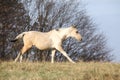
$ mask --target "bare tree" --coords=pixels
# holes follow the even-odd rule
[[[14,58],[17,55],[13,53],[17,53],[18,48],[19,50],[20,45],[16,44],[17,45],[13,45],[8,41],[13,37],[14,37],[15,34],[19,34],[21,32],[25,30],[25,29],[29,24],[29,16],[28,18],[25,14],[24,16],[25,12],[24,7],[22,7],[22,4],[18,3],[18,0],[0,0],[0,48],[1,46],[0,51],[0,59],[4,59],[2,60]],[[22,26],[27,26],[25,27]]]
[[[97,29],[96,30],[96,26],[92,21],[89,16],[88,17],[85,10],[80,0],[76,0],[72,1],[68,0],[21,0],[18,2],[17,0],[13,1],[14,0],[11,0],[7,1],[9,4],[4,5],[6,4],[0,3],[1,4],[3,5],[1,7],[3,11],[0,15],[1,21],[2,26],[6,26],[5,25],[6,22],[8,27],[10,25],[9,31],[5,31],[9,29],[8,28],[4,29],[5,27],[1,27],[4,28],[2,29],[7,37],[3,38],[2,37],[3,41],[3,43],[0,43],[1,46],[2,44],[2,47],[1,52],[2,50],[5,52],[0,54],[0,55],[5,54],[11,54],[12,59],[13,58],[17,55],[16,54],[20,49],[20,47],[18,43],[13,45],[12,47],[13,44],[8,42],[8,39],[14,37],[21,32],[31,30],[35,30],[44,32],[49,31],[52,29],[63,27],[67,27],[74,24],[81,34],[82,34],[83,38],[83,42],[80,42],[80,43],[71,38],[70,38],[63,42],[63,45],[64,49],[73,60],[77,60],[89,61],[93,60],[98,61],[110,61],[111,59],[110,54],[108,54],[112,51],[106,46],[106,40],[104,36],[104,34],[98,33],[96,33]],[[36,49],[36,48],[32,48],[25,57],[30,59],[31,60],[45,60],[49,61],[50,59],[50,50],[46,51],[41,51]],[[58,51],[56,54],[56,61],[66,61],[66,58],[62,56]],[[5,16],[1,16],[5,13],[3,12],[6,11],[7,19]],[[7,10],[9,8],[12,10],[11,15],[9,11],[10,10]],[[8,8],[6,9],[4,9],[3,6],[5,6]],[[5,32],[9,32],[10,35],[9,35]],[[6,38],[7,40],[7,42],[4,41]],[[3,48],[3,45],[7,45],[5,46]],[[6,1],[4,1],[2,2],[6,2]],[[33,50],[34,49],[34,53]]]

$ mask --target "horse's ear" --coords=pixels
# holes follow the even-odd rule
[[[56,31],[59,31],[59,29],[56,29]]]
[[[72,27],[75,28],[76,28],[76,25],[73,24]]]

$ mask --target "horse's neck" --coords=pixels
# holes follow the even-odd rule
[[[61,29],[60,31],[60,35],[63,41],[64,40],[67,38],[67,37],[69,33],[69,31],[66,27],[66,29]]]

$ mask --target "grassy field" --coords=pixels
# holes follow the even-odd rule
[[[74,64],[68,62],[60,63],[56,63],[52,64],[48,62],[36,62],[32,63],[32,62],[15,63],[11,61],[12,62],[0,62],[0,80],[120,80],[120,64],[111,63],[107,63],[97,62],[96,63],[92,62],[84,63],[86,62],[81,62]]]

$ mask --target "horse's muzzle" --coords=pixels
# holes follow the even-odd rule
[[[83,41],[82,37],[81,39],[77,40],[80,42]]]

